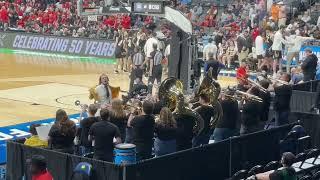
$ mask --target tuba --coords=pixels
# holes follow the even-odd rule
[[[195,98],[199,100],[200,93],[201,94],[207,94],[210,99],[210,104],[214,107],[215,111],[215,114],[213,118],[211,119],[210,124],[210,128],[214,128],[217,122],[222,118],[223,114],[222,106],[218,100],[219,97],[221,92],[221,87],[219,83],[213,78],[212,77],[212,70],[210,67],[208,74],[209,75],[205,77],[201,83],[198,91],[196,92],[195,97]]]
[[[195,119],[195,124],[193,128],[193,130],[194,134],[199,135],[203,129],[204,127],[204,121],[200,115],[199,113],[190,109],[185,101],[183,93],[183,85],[181,81],[176,78],[171,77],[166,79],[161,83],[161,84],[159,88],[159,93],[158,91],[159,98],[162,102],[164,106],[169,108],[174,114],[192,117]]]

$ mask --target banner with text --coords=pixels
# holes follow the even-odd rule
[[[57,36],[47,36],[34,34],[24,33],[18,33],[0,32],[0,48],[18,49],[25,50],[44,52],[51,53],[58,53],[70,55],[85,56],[90,56],[106,58],[114,58],[115,50],[115,42],[109,40],[82,38],[65,37]]]

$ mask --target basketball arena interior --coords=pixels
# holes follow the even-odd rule
[[[228,180],[320,180],[320,60],[320,0],[314,0],[101,0],[2,0],[0,4],[0,180],[165,180]]]

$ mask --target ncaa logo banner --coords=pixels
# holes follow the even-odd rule
[[[72,55],[85,56],[89,56],[107,58],[114,58],[116,46],[114,41],[104,40],[91,39],[81,38],[63,37],[57,36],[46,36],[24,33],[6,33],[0,32],[0,47],[3,48],[26,50],[51,53],[58,53]]]
[[[37,124],[44,125],[53,124],[55,120],[54,118],[50,118],[50,119],[41,120],[37,121],[33,121],[25,123],[8,126],[2,127],[0,127],[0,165],[6,163],[6,141],[11,140],[19,139],[24,138],[31,136],[30,132],[29,134],[29,129],[32,124]],[[80,114],[69,115],[70,120],[74,121],[78,127],[79,125]]]

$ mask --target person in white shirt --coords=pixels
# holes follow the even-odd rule
[[[261,69],[262,65],[262,60],[263,62],[265,52],[264,47],[264,40],[265,34],[264,32],[260,32],[262,33],[256,37],[255,42],[255,48],[258,61],[258,69]]]
[[[294,57],[297,60],[299,60],[299,54],[302,44],[304,41],[314,39],[311,37],[303,37],[299,35],[301,34],[296,34],[295,30],[293,30],[292,29],[291,34],[288,38],[287,36],[287,40],[290,44],[288,46],[287,64],[286,69],[287,73],[290,73],[290,66],[293,59]]]
[[[281,61],[280,61],[282,58],[282,47],[284,44],[288,44],[288,43],[283,37],[283,32],[285,27],[283,26],[281,26],[279,30],[275,33],[273,40],[272,49],[274,57],[273,68],[273,70],[274,76],[277,72],[277,66],[279,63],[279,71],[283,70],[282,69]]]
[[[317,22],[317,25],[320,29],[320,17],[319,15]]]
[[[144,47],[144,51],[146,58],[144,64],[148,65],[147,66],[147,71],[145,72],[148,72],[150,68],[150,61],[152,58],[151,52],[155,51],[154,50],[153,47],[155,43],[158,46],[156,47],[160,47],[160,43],[158,39],[157,40],[156,35],[155,33],[151,33],[149,38],[146,42]]]
[[[89,99],[93,99],[95,102],[93,103],[97,103],[101,108],[107,107],[109,103],[110,104],[113,99],[118,98],[120,91],[120,87],[113,87],[109,85],[109,79],[107,75],[106,74],[102,74],[99,78],[99,84],[89,89]]]
[[[203,52],[203,57],[204,61],[210,60],[209,59],[209,53],[212,53],[213,54],[213,58],[216,59],[217,59],[217,53],[218,49],[215,43],[211,37],[208,41],[209,43],[204,47]]]
[[[308,23],[311,19],[311,18],[308,12],[306,11],[303,16],[304,17],[300,17],[302,18],[300,19],[306,23]]]

